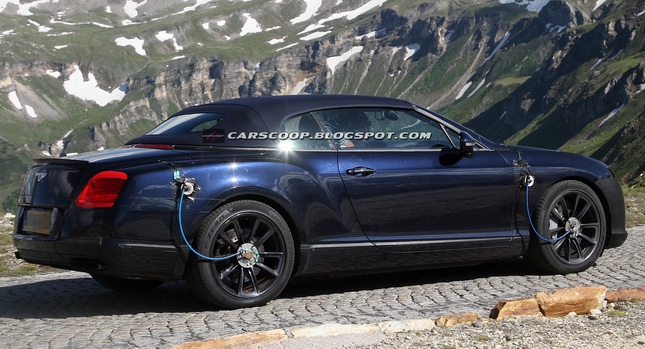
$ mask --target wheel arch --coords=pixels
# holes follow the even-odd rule
[[[294,240],[294,247],[296,252],[294,258],[294,267],[292,273],[293,276],[299,270],[300,262],[301,229],[294,218],[294,213],[292,209],[288,208],[288,205],[268,196],[257,193],[239,193],[226,198],[210,211],[213,212],[222,206],[232,202],[244,200],[251,200],[263,203],[269,206],[278,212],[287,224],[291,232],[291,234]]]
[[[603,248],[603,252],[601,252],[601,256],[604,251],[604,247],[608,246],[612,233],[612,217],[611,212],[608,201],[605,194],[597,184],[593,181],[587,178],[580,176],[568,176],[560,179],[550,184],[547,188],[548,188],[558,183],[569,180],[572,180],[580,182],[586,185],[591,188],[598,197],[602,205],[605,216],[605,228],[606,236]]]

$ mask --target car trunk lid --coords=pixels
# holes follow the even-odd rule
[[[35,159],[26,177],[20,197],[19,202],[20,206],[49,207],[67,207],[72,197],[74,190],[80,182],[82,174],[88,166],[88,162],[84,161],[63,159]]]
[[[134,165],[163,161],[171,161],[178,158],[187,158],[186,153],[174,150],[130,148],[118,148],[111,150],[87,153],[61,158],[46,158],[34,159],[25,179],[19,199],[19,206],[46,208],[67,208],[74,199],[77,193],[81,188],[92,176],[101,171],[117,168],[127,168]]]

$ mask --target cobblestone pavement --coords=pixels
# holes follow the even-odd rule
[[[391,320],[434,318],[442,315],[471,311],[486,315],[498,300],[533,296],[538,291],[576,286],[605,285],[612,289],[645,286],[645,226],[630,229],[630,237],[622,247],[606,251],[595,266],[585,272],[566,275],[545,275],[537,273],[521,260],[488,263],[480,266],[368,276],[301,280],[287,288],[281,297],[262,307],[228,311],[214,309],[195,300],[185,282],[168,283],[151,292],[140,294],[122,294],[109,291],[97,285],[87,274],[75,272],[55,273],[0,279],[0,343],[2,347],[18,348],[157,347],[168,347],[186,342],[230,336],[242,333],[280,328],[288,329],[328,323],[376,323]]]

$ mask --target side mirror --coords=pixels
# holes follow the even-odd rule
[[[476,144],[474,139],[468,133],[464,132],[463,131],[460,135],[460,154],[465,157],[468,158],[472,158],[473,156],[474,148]]]

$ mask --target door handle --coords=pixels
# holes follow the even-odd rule
[[[365,177],[373,174],[377,171],[376,170],[371,168],[361,166],[350,169],[347,169],[346,172],[348,175],[361,177]]]

